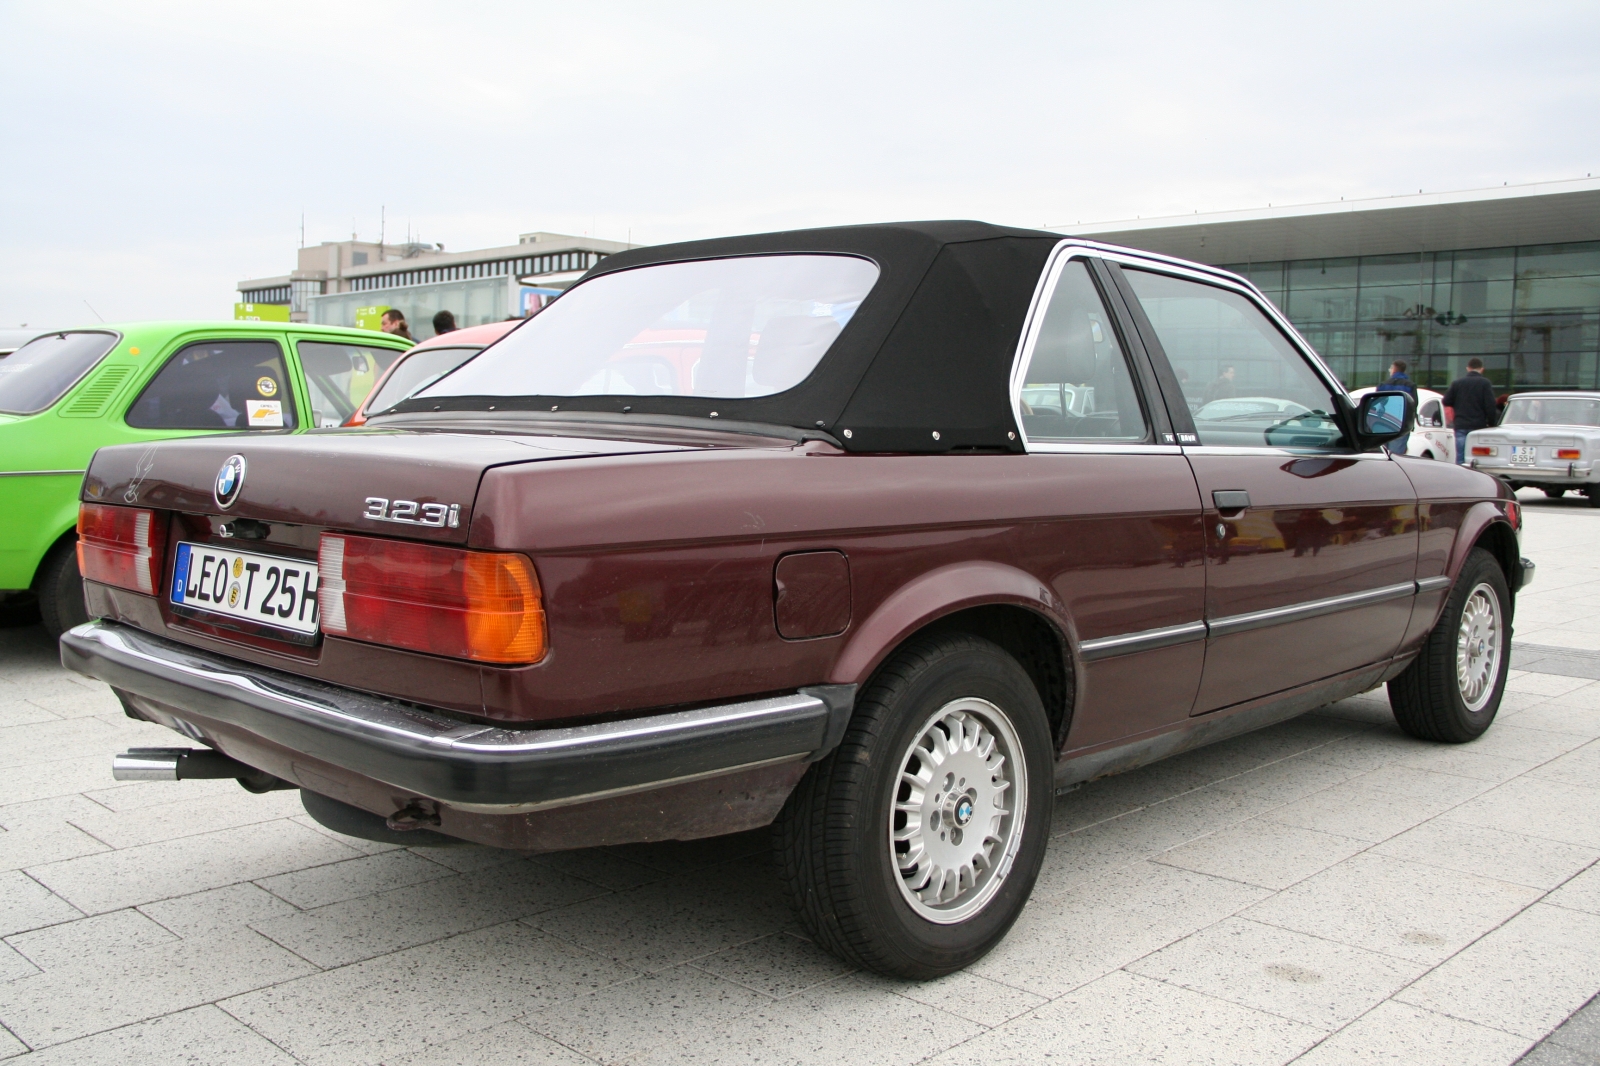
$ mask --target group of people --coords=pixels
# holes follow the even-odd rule
[[[381,331],[398,336],[408,340],[414,340],[411,333],[404,313],[394,307],[385,311],[381,318]],[[453,313],[448,310],[442,310],[433,315],[432,324],[436,335],[452,332],[458,328]]]
[[[1467,436],[1472,431],[1491,427],[1499,423],[1498,401],[1493,385],[1485,375],[1483,361],[1475,356],[1466,362],[1466,372],[1448,386],[1442,398],[1446,424],[1454,430],[1456,463],[1463,466],[1466,462]],[[1403,360],[1395,360],[1385,381],[1376,387],[1376,392],[1401,392],[1409,394],[1415,403],[1418,396],[1416,387],[1407,375],[1408,364]],[[1395,440],[1389,447],[1395,454],[1405,454],[1408,435]]]

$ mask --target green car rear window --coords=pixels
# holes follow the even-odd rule
[[[119,339],[116,334],[96,331],[51,334],[34,339],[0,362],[0,412],[14,414],[35,414],[52,406],[110,352]]]

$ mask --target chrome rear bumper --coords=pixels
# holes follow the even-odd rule
[[[345,689],[192,648],[117,622],[95,621],[72,629],[60,639],[62,664],[157,705],[204,738],[206,722],[226,723],[279,746],[418,795],[467,810],[535,810],[629,793],[767,764],[821,757],[841,740],[854,701],[854,685],[818,685],[787,695],[566,728],[512,729],[467,722],[400,701]]]

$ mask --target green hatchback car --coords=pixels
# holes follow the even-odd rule
[[[39,336],[0,362],[0,604],[23,605],[35,595],[45,627],[55,636],[86,618],[75,548],[79,488],[91,456],[100,446],[210,433],[286,433],[339,425],[355,411],[376,380],[412,342],[372,331],[296,324],[248,322],[151,322],[68,330]]]

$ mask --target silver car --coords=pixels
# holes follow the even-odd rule
[[[1559,392],[1519,393],[1508,402],[1500,426],[1474,431],[1468,436],[1468,460],[1473,467],[1506,479],[1514,488],[1537,487],[1549,496],[1557,498],[1570,489],[1585,493],[1591,506],[1600,507],[1600,468],[1594,461],[1600,453],[1600,392]]]

